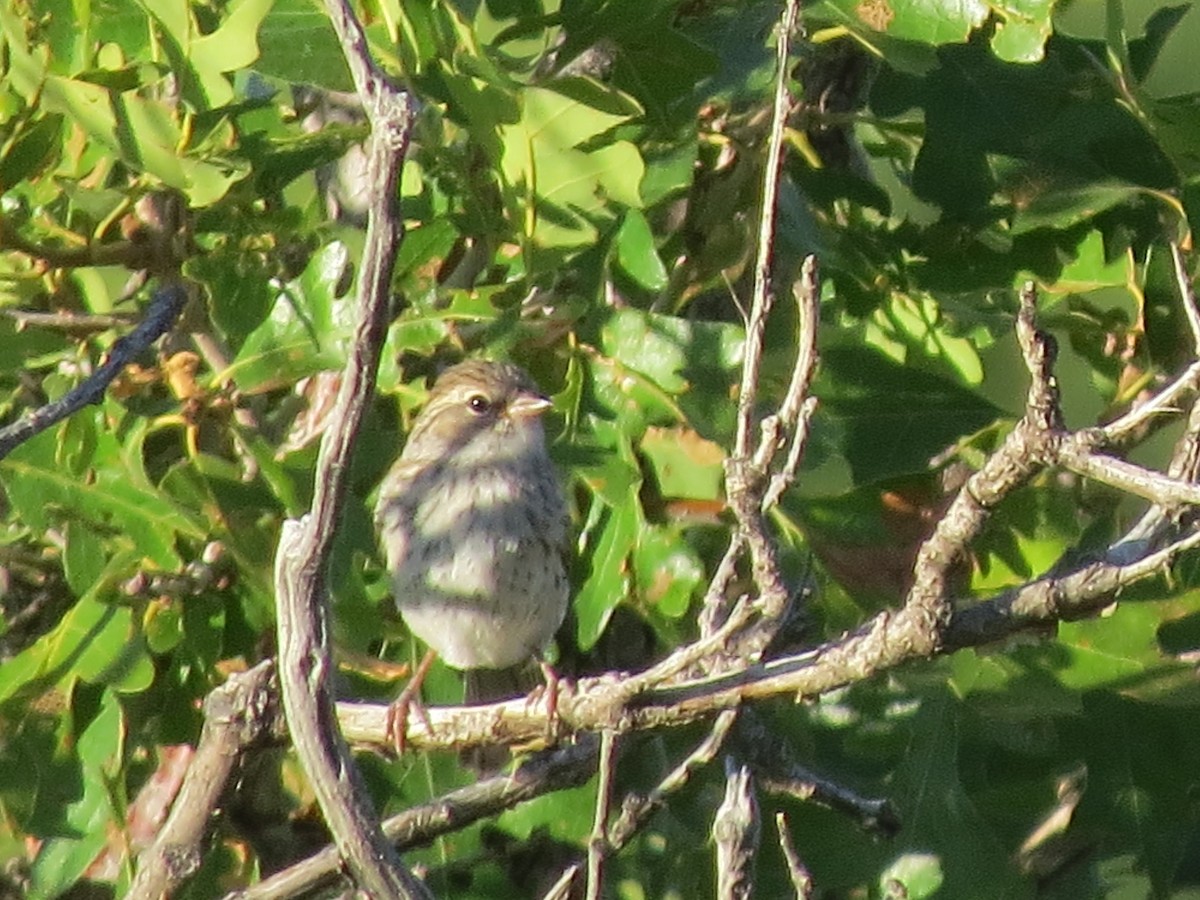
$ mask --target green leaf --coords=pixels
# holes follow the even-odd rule
[[[1052,15],[1055,5],[1053,0],[1006,0],[1006,2],[994,2],[990,3],[999,20],[991,41],[992,50],[1000,60],[1013,63],[1033,63],[1042,60],[1045,54],[1045,44],[1055,29]]]
[[[941,862],[937,855],[929,853],[910,853],[903,854],[897,858],[881,873],[879,888],[882,896],[888,897],[897,895],[897,886],[904,892],[900,895],[910,900],[919,900],[936,895],[944,880]]]
[[[89,865],[108,843],[111,830],[121,821],[120,812],[111,791],[114,782],[120,775],[125,728],[119,703],[113,692],[105,691],[97,714],[80,735],[76,749],[83,795],[65,809],[63,836],[55,836],[43,843],[33,863],[27,897],[33,900],[57,897],[81,878]]]
[[[940,880],[946,897],[1020,896],[1020,882],[1009,860],[1009,850],[966,793],[959,774],[959,708],[945,693],[925,698],[908,721],[909,746],[896,773],[895,795],[904,825],[900,845],[901,856],[894,862],[917,884],[927,887]],[[904,861],[904,851],[917,854]]]
[[[599,526],[592,534],[587,553],[591,572],[574,597],[574,603],[577,619],[577,641],[580,648],[586,651],[592,647],[602,634],[610,616],[618,604],[629,595],[631,581],[628,560],[640,532],[642,518],[637,503],[627,502],[603,513]]]
[[[179,603],[168,598],[158,598],[148,604],[143,620],[144,636],[148,650],[153,654],[162,655],[168,653],[180,644],[184,637],[182,612]]]
[[[1083,222],[1091,220],[1107,210],[1147,193],[1144,189],[1136,185],[1113,182],[1098,182],[1075,187],[1065,187],[1038,194],[1031,202],[1020,208],[1013,220],[1012,232],[1017,236],[1040,228],[1066,229]]]
[[[234,350],[239,349],[252,331],[260,326],[270,311],[274,296],[271,282],[273,274],[261,254],[240,252],[226,249],[189,260],[185,267],[187,275],[204,284],[207,290],[210,315],[225,339]]]
[[[1084,715],[1068,723],[1073,726],[1064,735],[1064,751],[1085,761],[1087,768],[1087,789],[1077,812],[1075,826],[1079,833],[1102,833],[1113,849],[1104,870],[1125,880],[1134,874],[1148,875],[1153,886],[1152,896],[1175,896],[1173,889],[1186,882],[1192,843],[1197,837],[1200,815],[1195,798],[1180,786],[1190,784],[1194,773],[1190,763],[1200,751],[1200,717],[1173,709],[1135,702],[1107,692],[1094,692],[1086,696]]]
[[[314,255],[302,275],[288,284],[278,296],[268,318],[250,334],[228,369],[217,375],[218,383],[233,379],[246,392],[265,391],[296,382],[321,370],[340,368],[353,330],[351,298],[338,292],[350,262],[346,245],[335,241]]]
[[[930,459],[958,439],[976,431],[995,420],[1002,412],[976,393],[964,389],[948,380],[897,364],[862,346],[827,347],[822,353],[822,364],[815,390],[822,404],[817,420],[821,427],[837,426],[841,451],[852,468],[855,484],[866,484],[892,476],[927,471]]]
[[[654,236],[644,215],[638,209],[628,209],[625,214],[622,224],[616,236],[617,263],[625,272],[647,290],[659,291],[667,285],[667,272],[655,247]]]
[[[5,191],[21,182],[38,176],[56,161],[61,150],[63,115],[50,114],[37,119],[18,133],[4,149],[0,162],[0,192]]]
[[[583,79],[569,79],[556,83],[555,88],[530,87],[522,95],[522,110],[520,122],[500,128],[503,147],[502,172],[509,185],[508,200],[513,220],[524,224],[523,232],[539,246],[552,248],[575,247],[594,241],[597,233],[593,221],[614,218],[610,200],[628,207],[641,207],[639,188],[644,166],[636,146],[623,140],[605,141],[592,150],[588,143],[639,113],[635,103],[616,92],[606,91]]]
[[[644,526],[637,541],[634,556],[634,569],[637,581],[639,599],[649,610],[668,619],[678,619],[688,611],[692,598],[703,588],[705,572],[701,559],[686,541],[678,528]]]
[[[870,37],[871,32],[885,33],[891,38],[936,45],[964,42],[987,18],[990,11],[987,5],[980,3],[957,4],[952,6],[927,4],[914,0],[891,0],[885,3],[869,4],[857,3],[852,0],[822,0],[814,5],[813,14],[822,20],[839,22]]]
[[[147,173],[185,194],[194,206],[203,207],[218,201],[244,173],[235,165],[225,162],[217,164],[181,155],[180,148],[185,146],[184,134],[171,107],[128,93],[117,94],[98,85],[50,74],[45,63],[27,49],[21,21],[6,7],[0,9],[0,30],[8,39],[11,85],[29,102],[36,100],[45,111],[62,115],[83,131],[95,144],[136,171]]]
[[[981,384],[984,374],[979,355],[972,340],[953,334],[953,324],[945,319],[936,300],[927,295],[916,296],[892,293],[875,311],[865,329],[864,342],[877,348],[901,364],[918,365],[924,360],[935,363],[939,369],[952,373],[964,384],[974,386]]]
[[[1103,234],[1097,230],[1088,232],[1077,245],[1075,258],[1063,268],[1056,282],[1048,288],[1048,292],[1056,295],[1088,292],[1111,287],[1127,288],[1137,283],[1133,262],[1127,254],[1121,254],[1109,260],[1105,251]]]
[[[449,219],[440,218],[423,226],[407,230],[403,241],[398,250],[394,272],[397,277],[407,274],[433,260],[441,260],[450,252],[459,236],[458,230]]]
[[[638,447],[654,475],[660,495],[665,498],[681,498],[701,500],[719,500],[723,498],[725,452],[717,443],[705,439],[693,430],[680,427],[668,428],[652,426],[646,430]]]
[[[723,323],[693,321],[626,308],[611,315],[601,330],[600,349],[621,365],[614,366],[595,361],[592,372],[600,403],[631,423],[642,421],[672,423],[684,414],[704,437],[718,438],[732,429],[733,407],[728,400],[730,387],[743,350],[744,332],[738,327]],[[648,382],[628,378],[627,368],[647,378]],[[642,427],[630,424],[629,433],[638,433]]]
[[[602,447],[599,464],[578,467],[576,471],[594,494],[592,509],[580,539],[580,561],[588,567],[574,601],[579,646],[585,650],[591,647],[602,633],[613,610],[629,594],[632,578],[629,558],[645,524],[638,496],[642,478],[628,440],[614,423],[590,417],[588,424],[598,447]]]
[[[276,0],[260,26],[258,38],[260,52],[256,65],[258,71],[286,82],[299,84],[310,83],[329,90],[353,91],[353,85],[340,47],[327,15],[308,0]]]
[[[105,549],[98,533],[78,520],[69,520],[65,532],[65,544],[63,558],[63,568],[69,586],[77,597],[88,593],[100,580],[104,567]]]
[[[192,41],[189,54],[192,62],[200,72],[225,73],[250,66],[260,56],[256,40],[258,31],[264,20],[276,4],[276,0],[234,0],[223,9],[225,15],[219,27]]]
[[[154,671],[131,611],[96,599],[102,591],[95,589],[71,608],[54,629],[8,661],[0,671],[0,704],[28,689],[51,684],[67,684],[75,678],[91,683],[108,685],[119,691],[133,693],[145,690],[153,679]]]
[[[107,432],[98,435],[95,477],[91,482],[80,480],[54,464],[56,431],[48,431],[28,441],[0,462],[0,476],[10,501],[28,527],[37,531],[46,530],[65,518],[87,522],[104,532],[117,531],[127,536],[144,556],[162,569],[175,570],[182,564],[174,546],[180,535],[199,540],[203,536],[201,529],[175,506],[144,482],[144,476],[131,459],[120,459],[120,448],[114,435]]]

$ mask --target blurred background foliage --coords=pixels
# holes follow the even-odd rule
[[[199,700],[227,674],[272,652],[271,558],[280,521],[306,509],[321,422],[350,338],[365,184],[356,145],[364,136],[340,50],[320,7],[306,0],[120,2],[17,0],[0,7],[0,415],[9,421],[82,382],[142,311],[150,291],[134,270],[179,265],[202,296],[159,350],[129,367],[104,400],[0,460],[0,856],[9,897],[120,895],[163,807],[154,786],[172,782],[200,728]],[[553,449],[572,497],[574,616],[559,643],[567,671],[639,668],[695,633],[696,605],[724,543],[720,465],[730,441],[758,221],[779,5],[755,0],[369,0],[359,5],[377,57],[421,102],[402,188],[406,234],[395,271],[396,309],[333,569],[337,643],[347,696],[390,697],[415,649],[393,613],[367,510],[436,369],[469,353],[511,358],[527,367],[554,398]],[[764,407],[787,385],[796,333],[786,290],[804,254],[817,254],[824,274],[818,414],[799,483],[772,517],[792,571],[817,583],[797,644],[835,636],[903,597],[915,550],[953,490],[1021,413],[1026,380],[1013,335],[1014,288],[1032,277],[1042,288],[1042,322],[1058,337],[1066,417],[1073,428],[1114,416],[1193,355],[1165,244],[1190,246],[1200,207],[1200,12],[1147,0],[954,4],[885,0],[809,2],[788,82],[793,93],[774,273],[782,297],[769,327]],[[822,897],[1200,897],[1200,696],[1194,670],[1200,630],[1195,558],[1172,571],[1127,591],[1107,614],[1016,645],[958,652],[801,704],[764,704],[771,725],[819,772],[896,805],[904,825],[896,838],[874,838],[835,811],[764,796],[764,812],[784,809]],[[958,575],[961,597],[984,596],[1107,546],[1142,508],[1104,488],[1049,473],[1007,501]],[[595,787],[543,798],[414,854],[442,897],[534,896],[587,841]],[[321,841],[317,812],[293,759],[283,750],[256,755],[218,819],[213,847],[183,896],[210,898],[297,858]],[[612,897],[702,897],[713,891],[707,829],[722,789],[717,766],[678,796],[609,870]],[[362,758],[382,807],[395,810],[471,780],[450,757]],[[702,732],[629,736],[621,756],[620,789],[651,787]],[[779,850],[765,839],[759,866],[761,897],[787,893]],[[1133,458],[1162,465],[1179,427],[1149,432]],[[436,668],[426,686],[431,702],[457,702],[461,677]]]

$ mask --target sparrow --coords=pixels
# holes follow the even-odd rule
[[[431,389],[426,406],[416,418],[401,455],[381,483],[375,518],[398,609],[408,629],[430,648],[408,687],[393,705],[388,728],[398,751],[402,750],[408,707],[436,654],[452,667],[467,672],[467,702],[504,699],[521,693],[508,671],[537,659],[564,620],[570,595],[564,561],[569,520],[564,498],[547,446],[541,417],[552,405],[526,372],[511,363],[470,360],[445,369]],[[543,666],[552,691],[556,688],[551,670]]]

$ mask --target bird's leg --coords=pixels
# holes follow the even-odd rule
[[[392,743],[398,756],[402,755],[405,748],[409,714],[414,706],[426,729],[432,734],[433,728],[427,712],[420,698],[420,688],[436,656],[435,650],[429,649],[414,672],[408,683],[397,698],[388,708],[386,716],[386,739]]]
[[[561,736],[561,720],[558,714],[558,703],[560,690],[570,690],[570,683],[564,685],[563,681],[554,669],[542,659],[538,657],[537,661],[542,673],[545,683],[536,687],[529,695],[529,704],[533,705],[540,701],[544,693],[546,698],[547,724],[547,741],[551,744],[556,744]]]

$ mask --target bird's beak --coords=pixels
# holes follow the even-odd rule
[[[552,401],[544,396],[534,393],[520,393],[508,405],[508,414],[514,418],[529,418],[541,415],[552,407]]]

